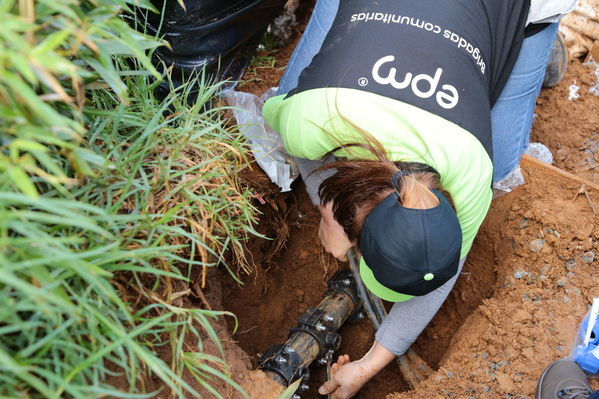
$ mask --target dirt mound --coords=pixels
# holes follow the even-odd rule
[[[599,104],[599,63],[581,63],[573,60],[568,67],[568,71],[563,81],[555,88],[543,90],[537,102],[536,115],[531,140],[541,142],[550,148],[554,156],[554,163],[558,167],[576,174],[599,184],[599,120],[598,116]]]
[[[532,397],[539,376],[544,367],[553,360],[568,354],[580,320],[592,298],[599,295],[599,279],[596,274],[599,232],[591,206],[585,196],[573,198],[582,184],[551,172],[540,165],[522,162],[527,183],[510,194],[495,200],[477,240],[474,255],[481,250],[491,252],[496,260],[494,268],[497,276],[490,298],[485,299],[465,321],[454,336],[440,363],[439,371],[414,391],[390,397],[430,398],[438,396],[447,397]],[[450,307],[459,306],[464,287],[457,288],[436,319],[443,321]],[[478,271],[472,258],[465,273],[473,273],[461,277],[461,282],[473,278]],[[599,191],[591,190],[588,197],[595,203],[599,201]],[[431,325],[426,331],[436,333],[439,329]],[[437,345],[431,339],[427,345]]]

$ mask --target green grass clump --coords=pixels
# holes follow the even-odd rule
[[[199,97],[191,107],[186,104],[189,91],[184,86],[160,103],[152,97],[157,75],[145,52],[162,43],[134,31],[122,18],[132,4],[152,10],[150,2],[121,0],[72,1],[6,0],[0,3],[0,178],[0,397],[57,398],[129,397],[142,398],[169,392],[176,397],[198,395],[197,386],[220,398],[212,386],[217,378],[240,390],[228,371],[221,344],[211,322],[228,313],[201,308],[183,308],[179,299],[201,294],[205,269],[220,264],[227,248],[243,260],[240,241],[253,230],[254,212],[248,191],[238,186],[235,173],[245,165],[243,141],[220,120],[221,109],[210,104],[218,87],[199,80]],[[206,341],[217,348],[217,353],[206,353]]]

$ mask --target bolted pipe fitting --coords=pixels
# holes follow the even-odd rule
[[[290,329],[288,339],[284,344],[270,347],[260,358],[258,362],[258,367],[263,370],[272,378],[284,386],[288,386],[298,379],[302,380],[302,389],[308,389],[307,383],[309,378],[309,365],[316,360],[317,364],[328,365],[332,363],[333,354],[339,347],[341,336],[336,332],[346,320],[359,312],[361,304],[351,272],[347,270],[339,270],[327,282],[327,289],[322,300],[316,307],[308,309],[300,318],[297,325]]]
[[[282,364],[283,365],[288,363],[287,359],[286,358],[282,356],[278,356],[276,359],[276,361],[278,364]]]
[[[292,347],[288,346],[285,346],[283,350],[284,353],[290,355],[288,354],[292,354],[296,352],[295,351]]]

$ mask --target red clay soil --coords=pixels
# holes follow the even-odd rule
[[[599,296],[599,278],[595,271],[599,262],[599,228],[593,206],[599,213],[599,193],[587,185],[587,195],[578,193],[582,184],[553,173],[535,164],[522,164],[527,184],[495,200],[470,253],[463,273],[448,300],[413,347],[438,372],[411,392],[394,362],[366,385],[357,397],[366,399],[459,397],[492,398],[527,398],[533,395],[539,374],[548,363],[569,353],[577,327],[593,297]],[[317,237],[318,214],[298,181],[291,193],[278,193],[275,187],[268,184],[258,168],[244,172],[242,178],[264,195],[265,204],[256,204],[263,214],[257,230],[273,240],[253,239],[246,244],[255,268],[252,275],[242,277],[244,285],[240,286],[225,274],[208,278],[213,290],[208,299],[213,308],[229,310],[238,316],[239,326],[234,334],[230,318],[228,332],[220,324],[217,328],[224,342],[231,373],[254,399],[275,398],[280,389],[259,372],[250,372],[259,356],[271,345],[282,344],[302,313],[319,302],[326,287],[325,282],[340,266],[323,253]],[[563,82],[555,88],[543,90],[538,102],[531,140],[545,143],[553,152],[556,166],[599,184],[599,98],[588,91],[597,85],[596,66],[573,61]],[[275,67],[251,67],[238,89],[259,95],[276,84],[301,33],[301,25],[289,46],[275,52],[259,51],[258,57],[275,57]],[[374,332],[368,320],[342,326],[342,352],[358,359],[372,344]],[[312,367],[311,389],[303,398],[320,398],[314,390],[326,379],[323,368]],[[218,389],[225,397],[240,397],[224,385]],[[569,99],[572,86],[577,86],[579,98]],[[310,8],[300,11],[300,19],[309,15]],[[220,293],[219,279],[224,287]]]
[[[570,63],[568,73],[563,81],[554,88],[543,90],[537,102],[537,116],[533,127],[532,140],[544,143],[551,149],[554,155],[554,164],[558,167],[576,174],[599,184],[599,127],[597,113],[599,109],[599,65],[595,63],[581,63],[577,60]],[[570,99],[571,94],[577,93],[580,97]],[[588,91],[593,89],[595,96]]]
[[[359,392],[358,398],[434,398],[438,397],[527,398],[533,396],[538,377],[545,366],[553,360],[568,355],[578,326],[592,298],[599,296],[599,279],[596,270],[599,260],[599,225],[594,210],[599,213],[599,192],[587,185],[587,193],[580,193],[581,183],[554,173],[536,164],[522,163],[526,184],[495,200],[475,242],[462,275],[446,303],[413,347],[437,372],[413,391],[409,391],[396,365],[392,364]],[[265,213],[257,230],[276,240],[253,239],[247,244],[255,265],[255,273],[243,277],[244,285],[240,286],[223,274],[223,307],[238,316],[239,328],[232,336],[254,365],[258,356],[271,345],[284,343],[289,330],[307,308],[318,304],[325,289],[325,282],[338,267],[346,267],[323,255],[317,236],[318,215],[298,181],[291,193],[266,195],[260,209]],[[573,61],[562,83],[555,88],[543,90],[538,102],[532,140],[544,143],[552,150],[557,166],[598,183],[599,137],[599,98],[588,91],[597,83],[594,66]],[[349,353],[352,358],[362,357],[373,341],[373,330],[367,320],[341,327],[342,347],[339,353]],[[253,70],[240,89],[258,94],[277,83],[294,43],[275,54],[278,63],[275,68]],[[314,389],[325,379],[323,369],[313,368],[310,391],[303,398],[319,398]],[[568,100],[572,84],[578,85],[580,98]],[[262,392],[252,398],[266,398]]]

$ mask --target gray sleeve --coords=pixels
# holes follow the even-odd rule
[[[561,17],[576,8],[576,0],[531,0],[527,24],[532,23],[554,23],[559,21]]]
[[[336,159],[333,157],[329,157],[324,160],[310,160],[298,157],[294,157],[297,163],[298,168],[304,182],[306,190],[314,205],[320,205],[320,199],[318,193],[319,186],[325,179],[335,173],[334,170],[329,170],[322,172],[313,172],[317,168]]]
[[[387,316],[376,333],[375,339],[384,347],[392,353],[399,356],[406,352],[438,311],[449,294],[462,270],[466,257],[460,260],[457,274],[443,285],[437,289],[424,296],[415,297],[407,301],[395,303]]]

